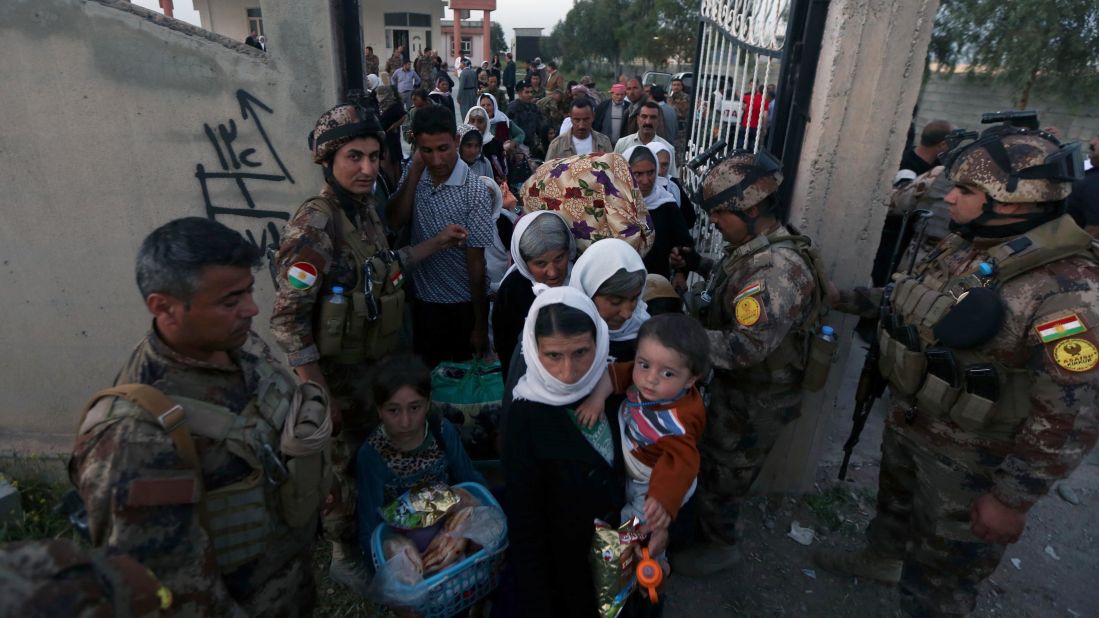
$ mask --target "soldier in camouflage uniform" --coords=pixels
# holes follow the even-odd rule
[[[808,238],[795,235],[782,223],[775,193],[782,179],[780,164],[765,153],[738,152],[712,168],[703,181],[703,206],[727,243],[724,259],[717,264],[677,250],[672,264],[677,268],[684,264],[709,277],[704,291],[692,293],[691,301],[710,337],[714,376],[708,388],[707,429],[700,443],[701,461],[697,499],[699,530],[705,543],[672,556],[675,569],[689,576],[701,576],[732,567],[737,560],[736,531],[740,501],[746,496],[782,429],[800,416],[806,338],[817,326],[822,305],[823,277]]]
[[[678,123],[676,136],[675,151],[677,159],[677,165],[683,165],[685,161],[685,156],[688,137],[687,132],[688,123],[687,118],[690,106],[690,98],[684,90],[682,79],[673,79],[671,83],[671,91],[667,99],[669,104],[675,109]]]
[[[150,616],[171,615],[171,593],[161,585],[153,573],[128,555],[109,555],[105,549],[89,550],[67,540],[17,542],[0,545],[0,616],[63,616],[67,618],[107,618],[111,616]]]
[[[304,480],[313,486],[312,504],[293,502],[301,467],[322,463],[331,433],[324,400],[314,421],[317,428],[311,458],[292,458],[282,433],[285,424],[297,429],[294,400],[300,392],[292,377],[271,357],[268,347],[251,330],[251,319],[259,311],[251,296],[260,252],[237,232],[206,218],[187,218],[171,222],[153,231],[143,242],[137,258],[137,281],[154,324],[117,376],[115,385],[137,385],[160,396],[159,410],[140,397],[102,391],[85,410],[69,464],[70,476],[86,506],[91,541],[113,555],[125,553],[154,571],[171,593],[180,616],[309,616],[316,599],[310,559],[323,496],[323,473]]]
[[[823,568],[901,586],[901,608],[911,615],[966,615],[975,608],[978,584],[993,573],[1008,546],[1022,535],[1028,510],[1060,479],[1066,478],[1096,444],[1099,377],[1099,340],[1092,329],[1099,327],[1099,263],[1090,236],[1063,213],[1071,181],[1079,172],[1079,160],[1049,134],[1004,125],[988,129],[978,140],[953,151],[946,166],[954,187],[946,197],[954,231],[911,273],[895,273],[890,291],[859,289],[839,294],[838,308],[870,316],[887,297],[879,330],[881,370],[893,393],[884,436],[876,516],[867,530],[868,548],[853,554],[821,553],[816,558]]]
[[[278,288],[271,320],[272,333],[299,378],[326,386],[330,394],[337,431],[334,447],[336,486],[324,519],[325,536],[334,544],[330,577],[363,594],[368,574],[363,565],[355,528],[355,482],[353,477],[356,452],[377,420],[356,392],[366,383],[369,364],[396,347],[404,312],[403,275],[436,251],[454,246],[466,237],[462,226],[452,225],[433,238],[417,245],[390,252],[384,227],[375,206],[374,189],[384,145],[384,132],[374,117],[359,107],[342,103],[320,116],[310,137],[313,161],[322,166],[325,184],[320,194],[302,203],[284,229],[275,261]],[[324,300],[332,295],[341,287],[346,309],[344,316],[327,316],[322,312],[333,307]]]

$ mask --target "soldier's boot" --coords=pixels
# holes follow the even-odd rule
[[[730,569],[738,565],[742,559],[742,554],[737,546],[720,543],[706,543],[695,545],[671,555],[671,564],[675,572],[693,578],[703,577]]]
[[[870,580],[889,585],[896,585],[900,581],[903,563],[901,560],[883,555],[869,548],[853,552],[845,552],[834,549],[828,550],[817,550],[812,556],[814,564],[820,568],[836,574],[853,576]]]
[[[364,562],[358,547],[333,541],[332,545],[332,558],[329,570],[329,576],[331,580],[362,596],[366,596],[371,575],[370,571]]]

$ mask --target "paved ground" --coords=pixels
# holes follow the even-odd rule
[[[815,570],[810,553],[821,548],[854,549],[862,544],[862,531],[873,515],[879,462],[878,451],[883,427],[881,409],[878,405],[856,451],[848,482],[835,480],[848,427],[836,427],[829,440],[813,492],[803,497],[753,497],[744,511],[743,549],[747,559],[733,572],[698,580],[673,576],[669,583],[668,616],[802,616],[859,617],[899,615],[896,589]],[[1032,509],[1023,539],[1011,546],[996,573],[983,586],[976,616],[1008,616],[1016,618],[1099,616],[1099,450],[1067,481],[1082,503],[1076,506],[1053,494]],[[793,521],[816,530],[819,538],[806,548],[786,536]],[[852,368],[861,367],[860,350],[852,351]],[[853,394],[855,376],[849,376],[844,390]],[[1048,555],[1047,546],[1057,558]]]

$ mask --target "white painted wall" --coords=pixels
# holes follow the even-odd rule
[[[441,0],[362,0],[360,4],[361,8],[364,47],[370,45],[381,59],[383,66],[386,59],[393,54],[393,46],[387,47],[383,14],[387,12],[403,12],[427,14],[432,16],[431,27],[431,48],[440,51],[442,44],[442,37],[439,26],[440,20],[451,15],[452,11],[444,11],[446,3]],[[410,31],[419,29],[409,27]]]
[[[328,0],[279,1],[263,7],[268,37],[280,43],[268,54],[118,0],[5,0],[0,3],[0,55],[3,71],[0,104],[5,120],[0,136],[0,203],[6,225],[0,226],[0,311],[0,347],[8,352],[0,356],[0,442],[5,450],[44,451],[69,449],[81,405],[93,391],[108,385],[151,323],[134,284],[134,256],[143,237],[156,226],[181,216],[211,216],[265,243],[286,217],[323,182],[307,151],[304,140],[316,117],[336,101],[337,79]],[[209,207],[197,176],[201,171],[262,174],[270,179],[244,179],[255,207],[251,208],[233,179],[208,179]],[[258,301],[262,312],[254,324],[264,334],[273,297],[269,275],[257,272]],[[219,129],[231,134],[234,153],[257,166],[235,165]],[[205,132],[213,131],[217,148]],[[226,158],[224,171],[217,149]]]
[[[242,43],[249,33],[246,9],[260,7],[260,0],[194,0],[195,9],[200,13],[202,27]],[[273,44],[270,35],[267,36],[269,43]],[[267,26],[265,21],[265,31]]]

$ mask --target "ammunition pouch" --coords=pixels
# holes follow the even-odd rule
[[[320,302],[315,324],[315,338],[321,357],[333,359],[340,364],[356,364],[382,358],[397,346],[404,314],[405,296],[401,266],[394,253],[389,251],[384,239],[372,244],[363,239],[341,208],[327,199],[316,199],[315,204],[324,204],[334,222],[337,235],[350,249],[356,265],[357,282],[348,295],[350,303],[338,304]],[[379,229],[383,228],[375,213],[370,210],[371,223]],[[331,285],[321,295],[331,293]]]
[[[196,435],[225,444],[227,450],[250,465],[251,471],[246,477],[216,489],[201,491],[197,506],[201,522],[212,542],[219,570],[226,574],[264,555],[280,521],[290,528],[301,528],[319,513],[331,476],[329,445],[331,430],[326,393],[313,383],[298,385],[273,367],[262,362],[257,368],[260,380],[254,400],[238,413],[221,406],[182,397],[169,398],[153,387],[139,384],[120,385],[97,393],[85,408],[80,430],[82,434],[110,416],[133,415],[162,427],[171,436],[177,453],[194,468],[198,487],[203,487],[202,467],[191,435]],[[105,397],[122,397],[136,406],[96,406],[96,402]],[[287,441],[286,432],[304,434],[298,441]]]

